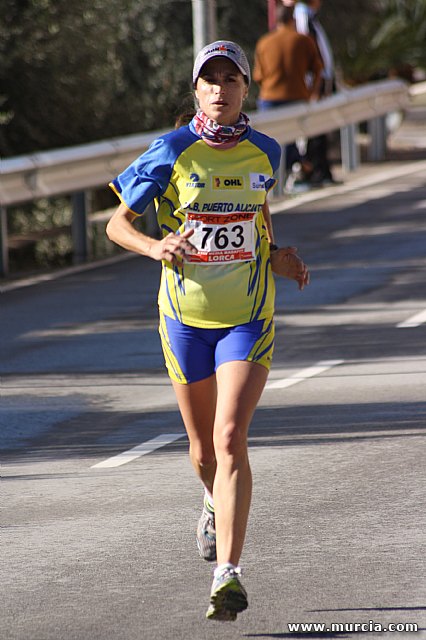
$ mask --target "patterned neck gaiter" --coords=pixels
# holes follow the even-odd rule
[[[211,146],[223,148],[229,148],[235,146],[238,142],[241,136],[247,131],[248,127],[249,119],[247,115],[241,112],[238,121],[233,125],[221,125],[206,116],[207,115],[199,109],[193,119],[194,127],[197,133],[205,142]]]

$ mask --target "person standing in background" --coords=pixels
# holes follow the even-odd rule
[[[284,0],[283,4],[277,8],[277,29],[261,37],[256,44],[253,77],[260,87],[260,93],[258,101],[258,110],[267,110],[299,101],[305,102],[319,99],[322,80],[322,62],[315,43],[309,36],[297,33],[294,17],[294,0]],[[296,144],[292,143],[286,146],[286,168],[288,176],[287,185],[292,181],[293,187],[300,191],[308,189],[307,180],[312,168],[301,155]],[[292,168],[295,164],[299,165],[298,170],[300,174],[297,180],[292,180]],[[309,76],[312,80],[309,86],[306,81]]]
[[[298,33],[311,36],[315,42],[323,64],[322,77],[320,92],[320,98],[330,96],[335,90],[335,69],[333,52],[328,38],[319,20],[318,15],[322,5],[322,0],[304,0],[296,3],[294,14],[296,29]],[[311,162],[313,169],[310,181],[313,186],[325,186],[336,182],[332,175],[328,154],[328,139],[326,133],[309,139],[307,146],[307,158]]]

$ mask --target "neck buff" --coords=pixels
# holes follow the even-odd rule
[[[249,119],[246,114],[240,112],[238,121],[233,125],[221,125],[206,116],[207,115],[199,109],[193,119],[194,128],[199,136],[210,146],[217,147],[223,149],[230,148],[237,145],[240,138],[247,130]]]

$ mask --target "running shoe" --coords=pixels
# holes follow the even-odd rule
[[[209,509],[204,502],[203,510],[197,526],[197,544],[199,553],[202,558],[210,562],[216,560],[216,541],[215,518],[214,512]]]
[[[240,581],[239,576],[242,574],[240,568],[226,567],[221,570],[215,572],[210,599],[210,604],[206,614],[207,618],[212,620],[227,621],[234,621],[239,613],[245,610],[248,606],[247,595],[246,591]]]

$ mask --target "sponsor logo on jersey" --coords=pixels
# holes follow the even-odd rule
[[[186,183],[186,187],[189,188],[205,188],[205,182],[200,182],[200,176],[196,173],[195,172],[190,174],[189,179],[190,181]]]
[[[265,174],[250,173],[250,190],[259,191],[266,191],[266,183],[271,177]]]
[[[244,189],[244,178],[241,176],[212,176],[212,183],[213,189],[223,190],[232,189]]]

